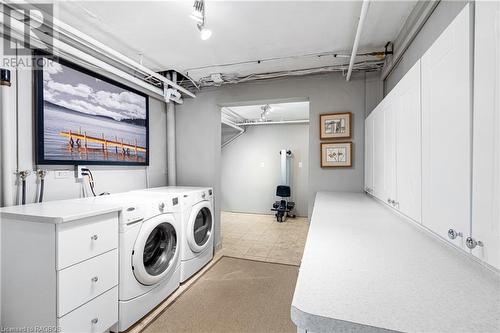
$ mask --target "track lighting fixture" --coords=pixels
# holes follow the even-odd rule
[[[211,37],[212,33],[211,30],[205,27],[205,22],[206,18],[205,13],[205,5],[204,0],[196,0],[194,3],[193,7],[194,9],[190,16],[191,18],[197,22],[197,26],[199,31],[200,31],[200,36],[202,40],[207,40]]]
[[[194,9],[190,16],[192,19],[199,23],[202,23],[204,19],[204,2],[205,1],[201,0],[202,1],[196,0],[193,6]]]
[[[206,40],[210,38],[212,34],[211,30],[201,26],[198,26],[198,27],[200,31],[200,36],[202,40]]]

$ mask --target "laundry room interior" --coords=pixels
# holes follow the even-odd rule
[[[0,60],[0,332],[187,332],[213,333],[280,332],[468,332],[489,333],[500,332],[500,1],[473,0],[391,1],[366,0],[332,1],[226,1],[208,0],[158,1],[1,1]]]

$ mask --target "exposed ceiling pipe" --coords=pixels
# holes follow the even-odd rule
[[[55,55],[68,55],[86,63],[89,63],[123,79],[135,84],[147,90],[158,98],[163,98],[163,90],[152,85],[132,75],[120,70],[113,66],[82,51],[57,39],[51,40]],[[21,22],[11,17],[10,22],[10,27],[12,32],[14,32],[14,37],[19,36],[23,36],[24,32],[24,23]],[[42,42],[48,42],[48,40],[42,40],[45,39],[51,39],[51,36],[41,35]],[[4,15],[0,15],[0,23],[5,25],[4,19]]]
[[[405,52],[413,41],[435,9],[440,1],[426,1],[418,2],[411,15],[413,15],[413,12],[417,12],[418,16],[409,29],[402,28],[405,34],[404,36],[398,36],[394,42],[397,46],[393,55],[386,64],[381,73],[381,79],[384,80],[392,73],[392,71],[399,62]]]
[[[274,121],[258,122],[254,122],[238,123],[235,125],[240,126],[249,126],[266,125],[285,124],[294,124],[309,123],[309,120],[290,120],[288,121]]]
[[[170,101],[167,105],[167,184],[170,186],[175,186],[177,177],[176,174],[176,121],[175,117],[176,107],[174,102]],[[174,70],[171,77],[169,74],[169,78],[173,80],[171,81],[177,82],[177,74]]]
[[[232,122],[225,119],[222,119],[221,122],[222,123],[230,127],[239,131],[240,133],[245,131],[245,129],[241,127],[236,124],[232,123]]]
[[[151,70],[139,63],[125,56],[117,51],[87,35],[52,16],[52,25],[48,28],[52,28],[54,32],[67,38],[76,43],[96,51],[110,59],[127,67],[145,76],[145,78],[153,78],[191,97],[195,98],[196,96],[188,90],[157,73]],[[36,17],[35,15],[29,18],[42,26],[49,27],[42,18]],[[7,5],[11,8],[15,9],[15,5]],[[11,21],[15,19],[12,17]]]
[[[230,144],[232,142],[245,133],[246,129],[235,124],[229,120],[222,118],[221,121],[221,123],[226,125],[238,131],[238,133],[225,142],[221,144],[221,148],[223,148]]]
[[[359,19],[355,38],[352,50],[347,74],[346,79],[346,81],[349,81],[351,77],[354,64],[358,48],[361,35],[364,23],[367,13],[370,1],[371,0],[363,0],[361,11]]]
[[[243,131],[238,133],[227,141],[223,143],[222,142],[221,149],[224,148],[232,142],[236,140],[237,138],[241,136],[245,133],[245,129],[243,129]]]
[[[12,139],[16,137],[15,128],[15,108],[12,107],[11,99],[12,89],[16,89],[15,87],[11,87],[11,81],[10,70],[1,68],[0,93],[0,147],[0,174],[1,196],[0,207],[12,206],[14,203],[14,175],[16,170],[14,158],[15,156],[15,140]]]

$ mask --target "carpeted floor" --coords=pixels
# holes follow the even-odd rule
[[[228,257],[223,257],[144,330],[144,332],[153,333],[163,332],[167,333],[188,332],[219,333],[226,332],[235,333],[286,332],[295,333],[297,329],[290,318],[290,308],[299,268],[295,266]]]

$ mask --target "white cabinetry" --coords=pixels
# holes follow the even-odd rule
[[[476,241],[480,241],[483,246],[476,246],[471,253],[491,265],[500,269],[500,59],[500,2],[476,1],[475,6],[475,42],[474,93],[473,186],[472,219],[471,237]]]
[[[370,166],[372,178],[366,177],[373,185],[373,195],[445,239],[500,270],[500,52],[500,2],[475,2],[474,78],[472,74],[471,19],[471,5],[467,4],[424,55],[368,117],[366,122],[367,136],[374,141],[366,144],[366,156],[372,158],[366,164]]]
[[[395,124],[396,134],[396,142],[395,147],[396,163],[397,194],[394,200],[396,201],[395,206],[405,215],[420,223],[421,221],[421,107],[420,98],[421,94],[420,87],[421,83],[420,76],[420,61],[418,61],[401,80],[395,90],[395,102],[397,106],[395,114],[396,118]]]
[[[471,212],[471,98],[470,27],[469,6],[468,4],[438,38],[421,59],[422,73],[422,223],[442,237],[446,237],[450,229],[465,235],[469,233]],[[460,248],[465,246],[464,237],[457,237],[451,241]]]
[[[384,137],[385,127],[385,118],[384,111],[385,101],[382,101],[379,105],[373,112],[373,162],[373,195],[381,200],[385,200],[385,170],[384,172],[385,164]]]
[[[2,225],[1,253],[2,257],[2,328],[19,328],[34,329],[38,327],[46,331],[96,333],[106,331],[118,321],[118,209],[94,205],[71,205],[65,201],[4,208],[0,210]]]
[[[371,159],[366,164],[368,175],[364,177],[372,182],[365,184],[368,192],[418,222],[421,220],[421,116],[420,93],[420,60],[402,79],[386,98],[382,101],[366,120],[366,136],[373,141],[366,144],[366,156]],[[373,192],[368,190],[373,188]]]
[[[373,158],[374,158],[373,153],[373,141],[374,143],[373,137],[374,131],[373,112],[365,119],[365,163],[364,167],[365,175],[365,190],[368,194],[373,192]]]

